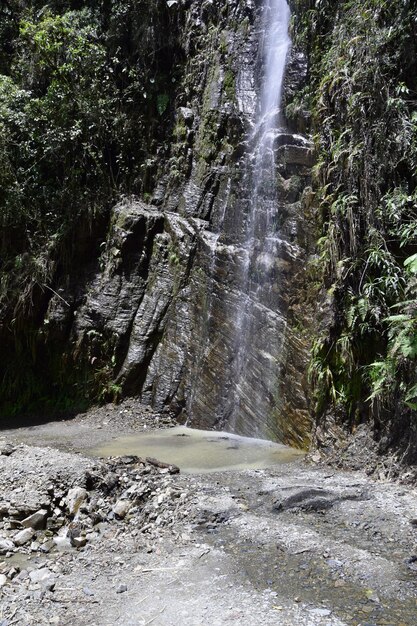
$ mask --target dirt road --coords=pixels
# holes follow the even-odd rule
[[[296,461],[271,468],[185,476],[129,458],[98,461],[70,450],[81,449],[76,439],[92,444],[152,424],[156,417],[144,416],[142,425],[134,409],[123,424],[123,417],[107,421],[101,412],[70,422],[1,433],[0,562],[1,626],[45,624],[103,626],[208,626],[234,624],[249,626],[415,626],[417,622],[417,493],[415,487],[373,480],[359,472],[341,472]],[[24,520],[40,510],[46,511],[45,521],[20,546],[16,536],[25,529]],[[74,503],[77,493],[82,498],[78,508]]]

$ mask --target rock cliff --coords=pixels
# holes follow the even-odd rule
[[[306,263],[312,250],[313,230],[309,201],[310,171],[314,159],[310,140],[301,134],[306,125],[302,113],[278,137],[274,146],[279,196],[277,218],[280,242],[274,259],[259,259],[258,270],[270,274],[269,292],[254,302],[248,342],[251,366],[240,378],[238,395],[232,374],[237,359],[236,319],[243,313],[239,272],[245,252],[242,241],[252,191],[248,171],[248,137],[256,115],[262,69],[262,2],[244,0],[191,0],[160,9],[171,14],[171,39],[175,39],[178,58],[183,59],[177,68],[170,122],[165,126],[163,140],[144,164],[147,191],[138,197],[122,197],[92,233],[81,225],[76,235],[82,243],[82,264],[74,260],[74,274],[56,274],[50,288],[43,293],[35,318],[36,359],[43,362],[40,370],[56,393],[92,401],[135,394],[158,410],[169,409],[191,424],[211,428],[229,428],[243,434],[258,434],[300,446],[307,445],[310,429],[306,375],[313,304],[309,302]],[[287,103],[307,72],[301,53],[293,48],[288,61],[284,90]],[[8,345],[14,343],[3,327]]]

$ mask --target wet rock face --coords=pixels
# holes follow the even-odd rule
[[[278,185],[278,200],[274,190],[264,192],[268,210],[274,213],[277,244],[267,255],[260,244],[260,233],[254,231],[254,248],[249,251],[246,242],[253,190],[253,176],[248,135],[256,120],[261,69],[260,35],[261,13],[259,6],[251,8],[244,37],[238,29],[229,40],[233,44],[225,60],[219,58],[217,69],[208,68],[203,93],[194,103],[194,115],[187,113],[187,123],[195,131],[186,130],[194,139],[189,142],[190,173],[180,196],[175,196],[177,211],[202,219],[196,254],[185,297],[179,302],[149,370],[146,388],[147,397],[159,410],[169,396],[162,383],[167,382],[178,354],[179,340],[186,348],[178,391],[172,399],[176,411],[183,405],[185,414],[191,424],[209,428],[227,428],[243,434],[270,437],[298,445],[305,445],[310,428],[307,400],[306,368],[308,344],[303,333],[309,322],[307,309],[301,312],[305,279],[305,263],[310,250],[311,231],[304,200],[313,161],[311,145],[304,136],[280,132],[274,145],[276,169],[275,180],[271,177],[270,185]],[[219,77],[225,76],[224,61],[233,69],[236,77],[232,99],[225,100],[224,85]],[[300,55],[294,51],[290,57],[286,91],[295,90],[291,76],[299,78]],[[245,263],[250,263],[250,288],[245,292]],[[210,143],[214,132],[216,150],[211,152]],[[267,276],[259,290],[258,275]],[[175,199],[171,194],[166,201],[170,207]],[[225,136],[229,146],[222,151]],[[263,229],[261,218],[255,228]]]
[[[243,434],[270,437],[298,445],[306,444],[310,427],[307,404],[305,375],[308,343],[299,331],[293,332],[292,325],[295,317],[300,324],[300,313],[295,313],[293,303],[303,298],[305,264],[311,236],[304,209],[304,193],[308,185],[313,157],[310,143],[306,138],[287,132],[278,134],[275,147],[276,177],[270,184],[278,184],[278,207],[273,192],[270,200],[280,238],[273,255],[266,255],[260,246],[251,267],[252,274],[268,274],[261,294],[256,287],[256,278],[247,295],[243,294],[243,271],[248,255],[246,240],[253,187],[247,137],[254,123],[258,104],[260,64],[259,33],[261,22],[260,6],[247,5],[241,16],[241,6],[234,2],[234,16],[247,23],[244,33],[229,16],[227,23],[227,37],[222,30],[221,35],[228,44],[227,55],[212,57],[212,65],[206,67],[202,92],[192,102],[192,106],[179,111],[179,123],[184,125],[188,143],[189,175],[182,189],[178,188],[165,200],[165,204],[188,217],[200,220],[195,257],[189,281],[172,308],[169,322],[149,368],[144,388],[145,398],[159,409],[168,401],[177,412],[181,408],[191,424],[209,428],[228,428]],[[291,76],[299,78],[300,55],[294,52],[290,58],[286,90],[295,89]],[[225,84],[228,71],[235,77],[232,93],[228,93]],[[305,310],[301,318],[304,328],[309,323]],[[248,308],[247,298],[255,303]],[[235,331],[239,322],[242,333]]]
[[[252,194],[248,138],[256,116],[262,66],[260,39],[262,1],[221,0],[179,2],[182,28],[177,36],[186,58],[178,91],[169,154],[154,164],[154,190],[147,202],[125,199],[112,212],[106,241],[102,243],[97,269],[84,278],[85,283],[51,298],[45,318],[61,339],[94,372],[103,371],[107,383],[118,394],[138,395],[157,410],[168,408],[195,426],[232,429],[241,434],[266,436],[297,445],[306,445],[310,429],[305,376],[308,346],[309,309],[302,304],[306,287],[305,267],[312,240],[306,199],[313,156],[310,144],[304,136],[287,131],[278,134],[274,147],[276,168],[274,185],[278,185],[278,204],[271,198],[279,240],[272,254],[265,255],[261,249],[252,251],[251,272],[268,276],[260,293],[252,288],[242,297],[242,270],[249,255],[244,243]],[[290,95],[295,89],[303,59],[293,50],[288,64],[285,92]],[[246,342],[247,361],[240,362],[240,341]],[[235,332],[238,319],[246,336]],[[244,305],[245,298],[253,301],[250,310]]]

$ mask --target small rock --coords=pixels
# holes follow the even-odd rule
[[[2,519],[9,516],[9,503],[5,502],[0,502],[0,519]]]
[[[78,537],[73,537],[71,540],[71,544],[73,547],[80,548],[84,547],[87,543],[87,539],[85,536],[82,536]]]
[[[40,530],[46,528],[46,522],[48,515],[48,511],[45,509],[41,509],[36,512],[23,520],[21,525],[26,528],[32,528],[36,530]]]
[[[13,542],[9,539],[4,538],[0,538],[0,554],[5,554],[10,551],[14,549],[15,546]]]
[[[14,538],[14,543],[18,546],[22,546],[32,540],[33,536],[35,535],[35,531],[31,528],[26,528],[16,534]]]
[[[103,490],[106,494],[109,494],[119,482],[119,477],[116,473],[112,472],[109,472],[104,478],[103,482],[101,486]]]
[[[68,527],[67,536],[69,539],[72,546],[77,548],[85,546],[87,542],[87,540],[85,536],[85,532],[82,525],[78,522],[75,521],[70,523]]]
[[[16,581],[22,582],[28,578],[28,572],[27,570],[23,570],[15,577]]]
[[[321,455],[320,453],[316,451],[311,457],[311,460],[315,463],[317,464],[318,463],[321,461]]]
[[[8,572],[7,574],[7,578],[11,580],[15,578],[19,573],[19,568],[12,567]]]
[[[309,612],[314,615],[316,616],[323,617],[327,617],[331,615],[331,610],[327,609],[317,608],[313,608],[315,609],[309,609]]]
[[[116,592],[116,593],[120,594],[126,592],[127,590],[127,585],[125,584],[121,584],[117,587]]]
[[[407,565],[408,568],[413,571],[417,571],[417,556],[415,555],[413,555],[406,561]]]
[[[34,570],[29,573],[29,577],[32,583],[40,583],[44,582],[49,579],[53,576],[52,572],[47,568],[39,568],[41,569]]]
[[[86,489],[80,487],[76,487],[69,490],[67,495],[65,499],[65,503],[68,509],[69,515],[76,515],[80,508],[82,504],[86,499],[88,495]]]
[[[380,602],[380,600],[378,596],[375,591],[374,591],[370,589],[368,590],[366,590],[365,594],[368,599],[369,600],[371,601],[379,604]]]
[[[0,455],[6,456],[10,456],[16,449],[17,448],[10,443],[6,443],[2,442],[0,444]]]
[[[94,596],[94,592],[89,588],[88,587],[84,587],[83,589],[83,593],[87,596]]]
[[[273,510],[279,512],[294,509],[302,510],[308,512],[321,512],[330,509],[341,498],[335,493],[322,488],[308,487],[294,488],[293,493],[289,493],[283,490],[273,505]]]
[[[48,539],[41,545],[40,546],[40,551],[44,553],[49,553],[50,551],[54,546],[55,545],[53,540],[52,539]]]
[[[7,576],[3,574],[0,574],[0,588],[4,587],[7,584],[8,580]]]
[[[125,517],[131,506],[131,502],[127,500],[118,500],[114,506],[113,509],[114,515],[120,519],[122,519]]]

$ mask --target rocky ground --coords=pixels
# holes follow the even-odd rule
[[[111,437],[164,422],[165,427],[172,422],[165,416],[154,416],[133,403],[118,407],[105,407],[67,422],[3,431],[0,449],[0,565],[0,626],[43,624],[105,626],[183,626],[241,625],[308,626],[415,626],[417,622],[417,492],[414,486],[390,482],[385,474],[377,479],[358,471],[347,472],[299,461],[265,469],[182,476],[174,466],[134,457],[91,459],[82,450]]]

